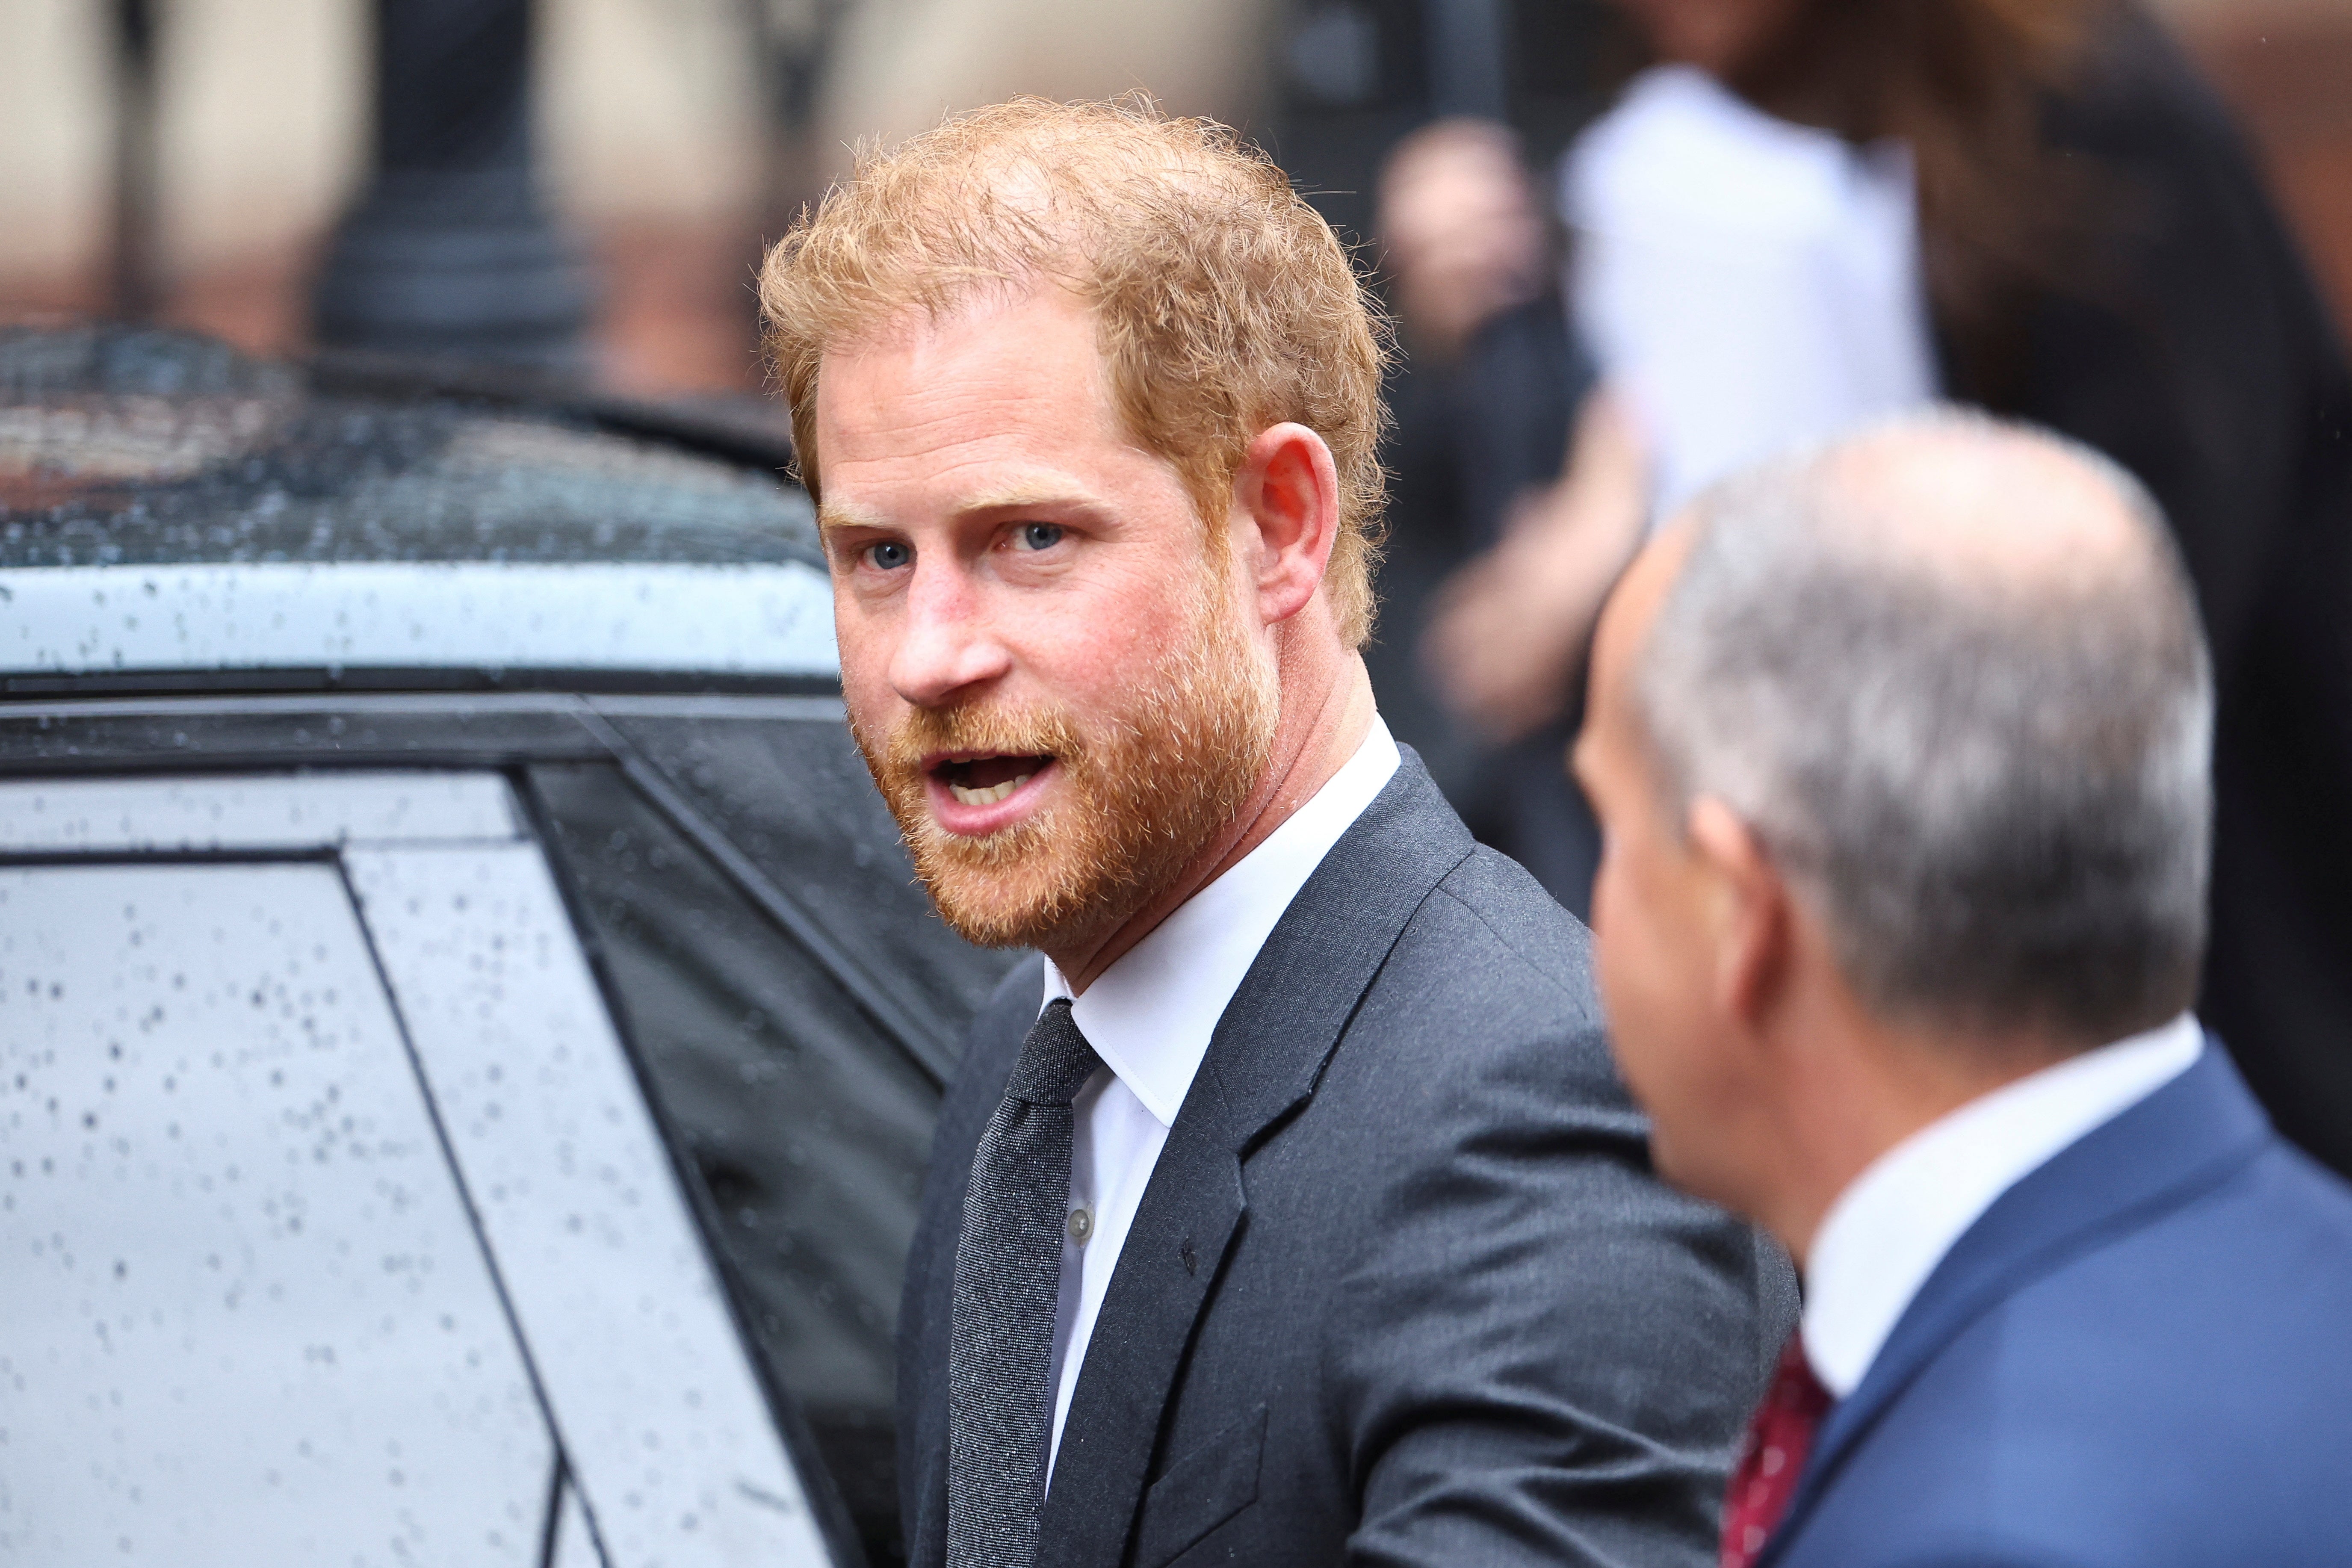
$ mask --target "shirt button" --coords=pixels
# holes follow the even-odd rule
[[[1094,1218],[1090,1211],[1083,1206],[1070,1210],[1067,1218],[1067,1235],[1073,1243],[1082,1246],[1088,1240],[1094,1226]]]

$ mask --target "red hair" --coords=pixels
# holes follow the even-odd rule
[[[1113,399],[1132,437],[1176,468],[1205,523],[1222,521],[1250,440],[1271,425],[1294,421],[1316,431],[1331,449],[1339,476],[1340,526],[1324,582],[1344,637],[1358,647],[1370,636],[1384,484],[1377,456],[1388,330],[1335,234],[1266,157],[1219,123],[1164,115],[1146,100],[1067,104],[1024,98],[951,119],[891,151],[862,150],[853,174],[770,251],[759,282],[770,360],[790,404],[802,482],[820,497],[824,473],[814,423],[824,354],[913,308],[944,315],[992,289],[1022,289],[1045,279],[1073,289],[1094,310]]]

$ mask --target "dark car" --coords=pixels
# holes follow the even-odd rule
[[[427,387],[379,373],[263,364],[185,335],[98,329],[0,333],[0,1560],[12,1564],[736,1564],[878,1561],[896,1550],[890,1422],[893,1317],[921,1164],[958,1028],[1008,962],[960,942],[933,915],[843,724],[826,584],[804,497],[777,478],[778,442],[656,410]]]

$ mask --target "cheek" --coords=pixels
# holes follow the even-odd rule
[[[1690,984],[1681,962],[1687,954],[1685,943],[1676,941],[1650,888],[1623,854],[1606,854],[1594,886],[1593,910],[1598,953],[1596,966],[1614,1050],[1628,1086],[1654,1115],[1659,1101],[1673,1100],[1678,1044],[1689,1024]]]
[[[895,642],[888,621],[866,612],[851,594],[836,588],[835,598],[835,624],[844,702],[854,722],[868,726],[881,722],[893,709],[895,701],[888,676]]]
[[[1596,873],[1591,897],[1592,926],[1596,942],[1599,976],[1604,1000],[1613,1017],[1623,1006],[1633,1004],[1645,958],[1640,950],[1646,944],[1641,891],[1625,850],[1613,837],[1604,835],[1602,854]]]
[[[1006,624],[1022,628],[1012,636],[1017,665],[1055,701],[1078,713],[1123,710],[1133,703],[1139,680],[1174,650],[1196,642],[1202,634],[1194,597],[1184,586],[1192,564],[1170,563],[1164,571],[1108,571],[1050,606],[1029,605],[1027,616],[1010,618]]]

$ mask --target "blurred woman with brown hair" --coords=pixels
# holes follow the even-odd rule
[[[2099,447],[2137,473],[2162,502],[2195,582],[2218,667],[2217,821],[2211,936],[2201,1008],[2284,1131],[2339,1170],[2352,1173],[2352,393],[2336,333],[2229,116],[2159,27],[2130,0],[1620,0],[1656,61],[1706,76],[1760,121],[1833,137],[1863,170],[1884,149],[1898,149],[1907,194],[1917,335],[1927,345],[1934,394],[2042,424]],[[1458,708],[1496,734],[1526,730],[1570,706],[1592,616],[1648,520],[1614,488],[1574,483],[1580,466],[1622,471],[1626,444],[1649,441],[1651,468],[1683,493],[1714,475],[1675,466],[1673,418],[1644,419],[1635,395],[1631,429],[1610,453],[1572,455],[1568,478],[1458,584],[1424,650]],[[1769,411],[1825,367],[1756,356],[1672,320],[1692,369]],[[1613,362],[1605,299],[1580,287],[1578,318],[1607,379],[1639,393],[1643,366]],[[1855,294],[1831,289],[1831,321],[1804,352],[1848,361]],[[1864,331],[1865,340],[1901,336],[1900,322]]]

